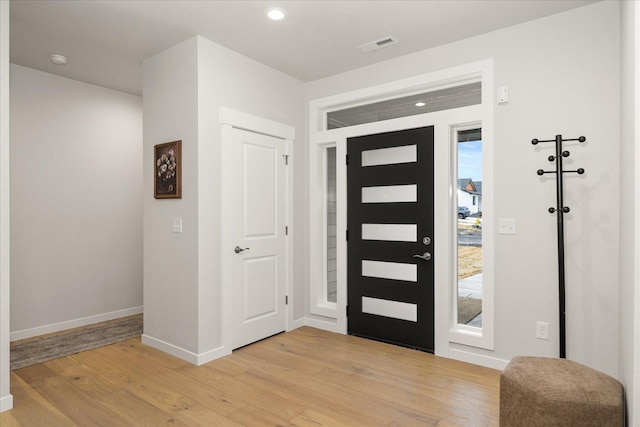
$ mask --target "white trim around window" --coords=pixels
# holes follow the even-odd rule
[[[438,243],[435,252],[435,351],[438,356],[466,359],[460,354],[473,354],[475,364],[480,354],[475,354],[473,348],[493,349],[493,102],[493,60],[478,62],[351,92],[310,101],[310,233],[310,315],[324,316],[332,331],[347,333],[346,305],[347,301],[347,246],[345,238],[347,214],[346,209],[346,170],[345,159],[347,138],[357,136],[433,125],[435,130],[435,206],[447,206],[447,209],[436,209],[434,241]],[[483,190],[488,196],[483,198],[483,243],[485,255],[483,265],[483,327],[465,331],[464,326],[455,324],[453,290],[457,290],[457,277],[453,273],[456,262],[454,236],[451,231],[454,226],[454,199],[457,183],[452,182],[452,169],[451,137],[454,128],[471,123],[481,123],[483,135]],[[418,89],[444,87],[472,81],[482,81],[482,104],[466,107],[323,131],[327,112],[347,106],[360,105],[406,94]],[[326,178],[323,149],[336,145],[337,205],[337,302],[332,305],[326,303],[325,295],[326,223],[324,189]],[[466,351],[458,351],[463,345]]]

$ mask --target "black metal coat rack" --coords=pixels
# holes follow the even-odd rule
[[[570,152],[563,150],[562,142],[575,141],[582,143],[587,140],[584,136],[572,139],[563,139],[561,135],[556,135],[555,139],[547,140],[542,140],[534,139],[530,142],[534,145],[549,142],[555,142],[555,156],[549,156],[548,161],[555,162],[556,170],[546,171],[542,169],[537,170],[537,174],[541,176],[545,174],[556,174],[556,207],[549,207],[548,212],[557,214],[557,229],[558,263],[559,301],[559,348],[560,358],[566,358],[566,327],[565,304],[565,275],[564,244],[564,214],[570,212],[570,207],[564,206],[563,195],[563,177],[565,173],[576,173],[582,175],[585,171],[582,167],[575,170],[563,170],[563,159],[570,156]]]

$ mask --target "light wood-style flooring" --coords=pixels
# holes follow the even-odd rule
[[[499,371],[445,359],[421,352],[364,339],[304,327],[288,333],[281,334],[235,351],[231,355],[198,367],[141,344],[138,338],[14,371],[11,375],[11,391],[14,397],[14,410],[0,414],[1,427],[25,426],[205,426],[399,426],[426,425],[449,426],[498,426],[499,400]]]

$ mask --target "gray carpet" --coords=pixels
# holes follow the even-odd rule
[[[458,324],[467,324],[482,312],[482,301],[481,299],[462,297],[458,297]]]
[[[81,352],[112,344],[140,336],[143,330],[143,322],[142,315],[135,315],[57,333],[11,342],[10,359],[10,369],[14,370]]]

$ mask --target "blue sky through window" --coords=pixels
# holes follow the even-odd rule
[[[482,181],[482,143],[481,139],[476,141],[458,142],[458,178],[470,178],[474,181]]]

